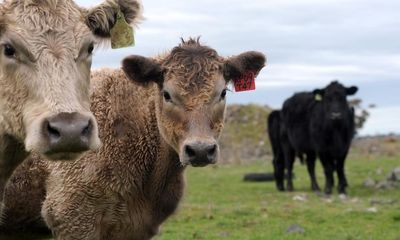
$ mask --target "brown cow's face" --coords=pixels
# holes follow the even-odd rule
[[[217,69],[205,78],[201,87],[188,89],[180,84],[186,80],[183,75],[175,75],[172,69],[165,73],[165,81],[160,92],[159,103],[160,114],[158,117],[158,125],[161,133],[164,138],[176,152],[180,154],[180,159],[183,165],[202,166],[215,163],[218,159],[219,155],[219,148],[217,142],[223,128],[226,99],[227,83],[224,78],[221,71]]]
[[[30,0],[24,1],[8,0],[0,6],[0,86],[0,105],[1,113],[0,134],[10,134],[25,144],[26,151],[35,151],[51,159],[73,159],[86,150],[99,148],[100,144],[96,121],[90,110],[89,94],[90,76],[93,49],[100,40],[109,37],[110,28],[115,21],[115,17],[119,6],[126,15],[129,22],[134,22],[140,15],[140,6],[137,1],[121,1],[117,4],[112,0],[88,10],[80,8],[71,0]]]
[[[156,61],[137,56],[132,56],[125,59],[123,63],[123,68],[128,77],[132,80],[144,84],[152,81],[158,84],[157,111],[158,127],[163,138],[179,155],[182,165],[202,166],[215,163],[219,157],[219,147],[217,141],[223,128],[226,99],[227,84],[232,80],[248,71],[259,72],[266,62],[263,54],[254,52],[248,52],[233,58],[225,59],[219,56],[216,51],[208,47],[200,45],[198,41],[192,39],[174,48],[168,55]]]

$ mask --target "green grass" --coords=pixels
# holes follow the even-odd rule
[[[309,189],[310,184],[305,166],[296,165],[295,170],[296,174],[295,185],[297,190],[293,193],[280,193],[275,190],[274,183],[251,183],[243,182],[242,178],[245,173],[272,171],[271,163],[261,162],[237,166],[231,165],[196,169],[192,168],[187,171],[187,188],[186,195],[177,214],[166,222],[162,227],[158,240],[171,239],[271,239],[286,239],[290,240],[303,239],[367,240],[371,239],[394,240],[400,239],[400,189],[382,190],[370,189],[363,186],[364,181],[368,176],[378,180],[384,179],[389,171],[400,164],[399,158],[384,158],[376,159],[370,158],[358,159],[352,158],[347,161],[347,174],[350,185],[348,189],[349,197],[347,201],[340,200],[337,194],[333,195],[330,202],[325,198],[312,193]],[[377,214],[365,211],[372,207],[370,199],[385,200],[399,200],[393,205],[377,205]],[[286,234],[287,227],[296,223],[305,229],[305,234]],[[293,201],[293,197],[301,194],[306,194],[308,199],[306,202]],[[324,180],[321,168],[319,164],[317,169],[320,186],[324,186]],[[376,170],[380,168],[384,171],[380,175]]]
[[[243,175],[250,172],[270,172],[272,168],[270,162],[262,161],[245,165],[227,165],[202,168],[189,168],[187,172],[187,190],[179,211],[162,226],[160,234],[155,240],[225,239],[256,240],[301,240],[305,239],[326,240],[400,240],[400,188],[388,190],[369,189],[362,185],[367,176],[379,180],[385,179],[387,173],[395,167],[400,165],[399,159],[394,157],[383,157],[379,158],[367,157],[363,158],[351,156],[346,163],[347,174],[350,185],[348,189],[349,199],[344,202],[335,194],[331,197],[332,203],[310,191],[310,184],[305,166],[295,165],[295,171],[296,175],[295,184],[297,191],[290,193],[281,193],[276,191],[273,182],[265,183],[248,183],[242,181]],[[376,205],[378,213],[372,213],[365,211],[371,207],[371,199],[384,200],[398,200],[394,205]],[[306,230],[305,234],[286,234],[287,227],[296,223]],[[318,162],[317,170],[319,183],[323,188],[324,180],[321,167]],[[308,199],[306,202],[293,201],[293,196],[306,194]],[[12,239],[32,239],[32,236],[20,236]],[[378,174],[380,168],[382,173]]]

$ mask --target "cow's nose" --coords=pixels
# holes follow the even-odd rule
[[[197,141],[198,142],[189,143],[184,146],[184,152],[185,156],[190,164],[193,166],[198,167],[204,166],[210,164],[216,163],[218,156],[218,145],[215,143],[208,143]]]
[[[66,152],[81,152],[89,150],[90,145],[90,141],[93,130],[93,123],[91,118],[76,112],[72,113],[60,113],[52,117],[48,118],[44,121],[43,130],[43,135],[48,139],[49,145],[49,149],[47,154],[61,153]]]

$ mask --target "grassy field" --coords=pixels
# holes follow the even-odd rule
[[[197,169],[192,168],[188,170],[187,175],[188,186],[185,198],[178,213],[163,226],[157,240],[176,239],[272,239],[297,239],[374,240],[400,240],[400,189],[378,190],[364,187],[363,183],[368,176],[378,180],[384,180],[387,173],[395,167],[400,165],[400,160],[394,157],[370,158],[352,158],[348,159],[347,166],[347,174],[350,186],[348,190],[349,196],[348,200],[341,200],[336,193],[329,199],[313,194],[309,189],[309,181],[305,166],[296,165],[295,170],[296,174],[295,185],[297,191],[290,193],[278,193],[275,189],[274,183],[251,183],[243,182],[242,178],[245,173],[271,171],[270,163],[262,162],[237,166],[230,165]],[[285,233],[291,224],[297,224],[305,230],[304,234],[295,233],[291,234]],[[323,186],[324,180],[321,168],[318,164],[318,176],[320,185]],[[306,198],[305,202],[292,199],[299,195]],[[378,201],[382,204],[372,205],[371,201]]]
[[[187,172],[187,188],[186,195],[177,214],[164,224],[159,235],[156,240],[224,239],[279,240],[277,239],[294,240],[312,239],[319,240],[400,240],[400,188],[384,190],[371,189],[363,186],[365,179],[370,177],[376,180],[383,180],[389,171],[400,164],[400,159],[396,157],[364,157],[350,157],[347,162],[347,174],[350,185],[348,190],[349,198],[343,201],[335,194],[329,199],[316,195],[309,190],[309,181],[305,166],[296,165],[295,170],[296,175],[295,184],[297,191],[290,193],[280,193],[276,191],[273,182],[265,183],[250,183],[242,181],[243,175],[250,172],[262,172],[271,171],[271,162],[261,161],[245,165],[226,165],[203,168],[190,168]],[[295,233],[287,234],[287,228],[295,223],[305,230],[304,234]],[[324,186],[324,180],[321,168],[319,164],[317,169],[320,186]],[[32,239],[32,236],[19,236],[13,239]],[[297,196],[302,196],[306,201],[293,200]],[[371,201],[378,201],[382,204],[372,205]],[[0,239],[12,239],[0,235]],[[38,240],[44,237],[37,237]]]

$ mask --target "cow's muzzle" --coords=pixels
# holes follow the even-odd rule
[[[48,143],[48,149],[45,153],[45,155],[56,155],[62,153],[80,153],[89,150],[90,148],[92,136],[94,133],[93,129],[95,124],[93,118],[76,112],[72,113],[60,113],[54,116],[45,119],[42,126],[42,135]]]
[[[195,167],[201,167],[205,166],[209,164],[214,164],[217,162],[219,154],[219,147],[215,141],[194,141],[190,142],[186,142],[183,147],[183,151],[182,156],[184,163],[191,165]]]
[[[342,113],[340,112],[332,112],[330,116],[331,119],[334,120],[338,120],[342,118]]]

